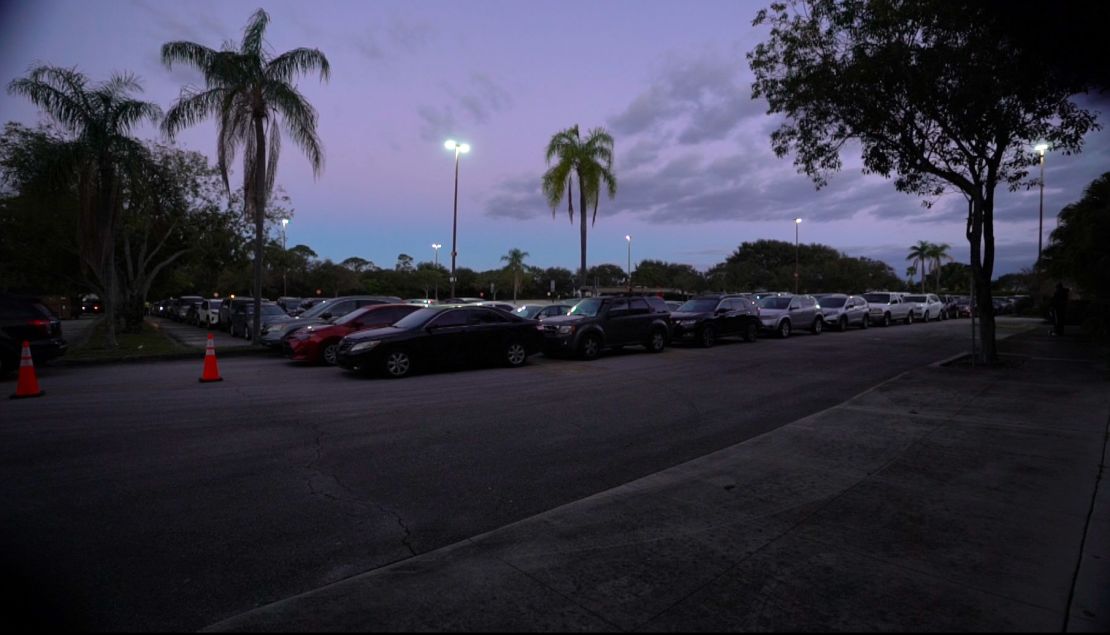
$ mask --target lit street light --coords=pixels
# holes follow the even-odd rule
[[[795,280],[795,288],[794,293],[797,294],[799,290],[799,227],[802,221],[801,217],[794,219],[796,230],[796,260],[794,276]]]
[[[453,140],[449,140],[444,143],[446,149],[455,151],[455,177],[453,221],[452,238],[451,271],[450,281],[451,285],[451,297],[455,298],[457,243],[457,211],[458,189],[459,159],[460,154],[464,154],[469,152],[470,146],[464,143],[460,144]]]
[[[1037,266],[1039,267],[1042,251],[1043,229],[1043,207],[1044,185],[1044,175],[1045,153],[1049,146],[1045,143],[1040,143],[1033,148],[1040,153],[1040,196],[1039,215],[1038,238],[1038,253]]]
[[[625,236],[628,247],[628,280],[629,292],[631,293],[632,289],[632,285],[631,254],[631,238],[629,234]]]
[[[286,228],[291,219],[286,218],[281,219],[282,231],[283,261],[283,296],[287,296],[287,264],[285,256],[287,256],[286,239]]]
[[[442,245],[434,242],[431,246],[433,247],[435,254],[435,270],[436,274],[435,279],[435,299],[438,303],[438,253]]]

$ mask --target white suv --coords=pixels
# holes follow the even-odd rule
[[[911,304],[913,313],[915,319],[920,319],[926,322],[933,320],[939,320],[945,317],[944,311],[945,303],[935,294],[930,293],[928,294],[920,294],[908,295],[903,298],[906,302]]]
[[[869,292],[862,294],[868,303],[870,312],[870,323],[888,326],[898,321],[903,321],[907,324],[912,324],[914,320],[912,304],[905,302],[902,292]]]

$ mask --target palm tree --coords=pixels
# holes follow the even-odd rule
[[[329,62],[319,49],[298,48],[273,57],[264,46],[264,33],[270,17],[260,8],[249,19],[238,51],[227,43],[220,52],[192,42],[178,41],[165,43],[161,50],[162,61],[169,69],[177,62],[195,67],[205,75],[205,90],[187,87],[166,115],[162,129],[172,139],[177,132],[210,116],[217,120],[217,163],[230,197],[228,170],[238,148],[242,145],[245,211],[255,222],[254,305],[252,336],[257,344],[260,334],[260,312],[266,202],[272,192],[280,149],[279,121],[296,144],[305,152],[316,176],[323,170],[323,151],[316,129],[318,114],[292,82],[297,75],[319,69],[321,81],[326,81],[330,73]]]
[[[587,228],[586,221],[588,205],[593,203],[593,218],[591,224],[595,223],[602,182],[604,182],[610,198],[615,196],[617,188],[616,178],[612,172],[614,140],[604,128],[593,128],[584,142],[580,138],[579,129],[576,125],[553,135],[546,150],[546,161],[549,166],[554,158],[557,162],[542,176],[542,190],[553,212],[566,196],[570,221],[574,222],[574,213],[572,187],[574,179],[578,182],[581,224],[581,255],[579,281],[584,284],[586,277]]]
[[[507,262],[506,269],[509,270],[513,278],[513,301],[516,302],[518,293],[522,280],[524,268],[523,262],[530,254],[517,248],[513,248],[505,255],[501,257],[501,261]]]
[[[85,75],[76,70],[44,65],[30,70],[27,77],[12,81],[7,88],[10,93],[25,96],[74,137],[61,148],[59,168],[67,177],[75,177],[80,204],[79,250],[82,266],[92,273],[92,283],[104,303],[108,348],[116,348],[116,310],[120,294],[116,258],[116,240],[122,228],[120,219],[123,208],[122,177],[129,171],[136,171],[146,164],[147,151],[129,135],[134,126],[146,120],[157,122],[162,110],[155,104],[132,99],[131,93],[143,91],[139,80],[132,74],[115,74],[106,82],[91,87]]]
[[[940,243],[938,244],[931,244],[928,254],[929,259],[935,274],[935,292],[940,293],[940,275],[942,266],[944,261],[952,261],[954,260],[949,253],[950,245],[946,243]]]
[[[926,241],[919,241],[917,244],[911,247],[906,259],[912,261],[920,276],[921,292],[925,292],[924,282],[926,273],[926,264],[930,261],[933,245]]]

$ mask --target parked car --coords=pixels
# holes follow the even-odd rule
[[[897,321],[902,321],[908,324],[912,324],[914,318],[911,304],[904,302],[901,292],[869,292],[862,294],[869,304],[870,312],[870,323],[875,324],[880,324],[884,326],[889,326]]]
[[[668,300],[665,303],[670,311],[673,312],[678,311],[679,309],[684,303],[680,301]]]
[[[911,305],[914,318],[928,322],[934,320],[940,320],[945,318],[944,313],[944,303],[936,294],[929,293],[925,294],[919,294],[905,295],[904,300]]]
[[[188,323],[188,320],[191,309],[195,313],[196,307],[203,301],[203,297],[195,295],[182,296],[177,299],[174,305],[174,311],[170,317],[176,321]]]
[[[962,296],[956,300],[956,307],[957,317],[961,318],[966,317],[970,318],[978,315],[977,309],[973,308],[971,298],[967,296]]]
[[[672,336],[674,340],[690,339],[705,347],[712,347],[720,337],[737,335],[749,342],[755,341],[761,325],[758,305],[748,297],[738,295],[708,294],[693,298],[684,303],[670,315],[673,327]]]
[[[276,299],[275,303],[283,309],[287,314],[292,315],[298,310],[303,299],[298,297],[283,296]]]
[[[573,307],[572,305],[562,304],[525,304],[515,309],[513,313],[521,317],[528,319],[543,320],[547,318],[562,315],[566,315]]]
[[[478,306],[485,306],[500,309],[512,313],[517,309],[515,305],[503,302],[489,301],[483,301],[478,303],[472,303]]]
[[[454,297],[441,300],[440,304],[477,304],[485,301],[484,298],[464,297]]]
[[[439,303],[436,300],[427,298],[412,298],[405,300],[405,303],[410,304],[416,305],[424,307],[433,306]]]
[[[817,296],[825,324],[840,331],[845,331],[850,326],[858,326],[865,329],[870,326],[869,306],[867,301],[862,296],[832,293]]]
[[[821,334],[824,326],[823,316],[816,298],[810,295],[769,295],[759,299],[760,317],[763,329],[774,333],[781,338],[787,338],[796,330],[806,330],[815,335]]]
[[[479,361],[499,363],[512,367],[524,366],[528,356],[540,350],[540,337],[536,322],[488,307],[452,305],[420,308],[389,327],[356,332],[343,338],[340,343],[337,357],[338,365],[346,369],[362,371],[379,371],[392,378],[406,377],[418,369],[429,369],[444,366],[460,366]]]
[[[207,299],[201,302],[199,310],[199,325],[206,328],[218,327],[219,322],[219,309],[223,301],[220,299]]]
[[[234,337],[240,336],[248,340],[252,339],[254,308],[253,299],[249,302],[235,305],[230,314],[229,332]],[[271,321],[289,317],[276,303],[266,301],[261,304],[260,321],[260,328],[264,329]]]
[[[379,304],[361,307],[352,311],[330,323],[321,323],[298,328],[282,340],[283,354],[294,361],[302,361],[314,364],[336,365],[339,343],[343,337],[357,331],[386,327],[421,308],[412,304]]]
[[[88,314],[95,315],[103,312],[103,305],[99,297],[94,294],[86,294],[80,298],[78,317],[83,314]]]
[[[231,297],[224,300],[218,309],[218,319],[217,323],[218,327],[225,331],[230,331],[231,313],[248,303],[253,304],[253,298],[245,297]]]
[[[671,338],[670,312],[663,299],[651,296],[616,296],[587,298],[577,303],[567,315],[548,318],[539,324],[543,337],[543,350],[546,355],[572,354],[589,360],[597,358],[604,349],[632,345],[642,345],[651,352],[662,352]]]
[[[261,331],[261,342],[265,345],[279,350],[283,347],[282,340],[295,330],[305,326],[333,321],[360,307],[376,304],[402,304],[400,297],[390,296],[341,296],[339,297],[322,299],[311,308],[297,316],[281,316],[268,321]]]
[[[0,371],[8,371],[18,369],[21,359],[23,342],[28,341],[34,364],[38,364],[65,354],[69,346],[62,336],[61,321],[44,305],[38,299],[0,293]]]

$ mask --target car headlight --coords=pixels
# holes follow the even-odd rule
[[[575,329],[575,325],[562,325],[558,327],[558,335],[569,335],[574,333]]]
[[[367,341],[361,342],[352,346],[349,352],[353,353],[358,352],[371,350],[379,345],[382,342],[379,340],[371,340]]]

